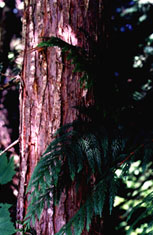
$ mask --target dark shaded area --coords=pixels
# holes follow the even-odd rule
[[[21,12],[19,12],[16,8],[16,1],[14,0],[7,0],[3,2],[5,2],[5,6],[2,8],[0,8],[0,29],[1,33],[0,46],[0,62],[1,66],[0,83],[2,85],[9,81],[8,80],[5,75],[7,69],[11,70],[12,77],[18,74],[19,70],[16,65],[15,58],[19,55],[17,51],[13,49],[14,59],[12,60],[8,59],[8,54],[11,50],[10,45],[12,39],[15,38],[21,38],[22,25],[21,18]],[[19,92],[18,87],[13,86],[15,87],[8,88],[4,95],[2,91],[0,94],[0,98],[3,98],[3,107],[7,109],[8,113],[7,117],[9,121],[8,129],[9,128],[13,129],[12,130],[11,135],[12,142],[16,140],[18,138],[19,132],[18,127],[19,129]],[[15,146],[17,152],[18,154],[18,146]]]
[[[96,125],[96,127],[104,125],[109,133],[113,133],[115,129],[119,136],[127,139],[124,152],[132,152],[133,150],[145,145],[146,150],[148,147],[148,156],[143,149],[136,155],[134,161],[141,160],[143,165],[146,158],[152,162],[153,152],[152,153],[153,125],[153,112],[151,111],[153,99],[153,89],[152,85],[153,79],[153,42],[152,38],[153,30],[153,4],[147,3],[143,4],[139,1],[124,0],[108,1],[110,5],[106,4],[107,9],[102,20],[108,20],[108,13],[110,17],[106,25],[109,36],[104,44],[105,35],[96,43],[91,37],[89,40],[92,49],[88,72],[93,79],[93,84],[94,96],[96,101],[96,105],[88,108],[80,107],[79,109],[82,113],[87,115]],[[106,202],[104,213],[104,234],[126,234],[124,226],[116,229],[120,223],[127,220],[126,211],[119,206],[114,209],[111,216],[109,209],[109,202]],[[120,189],[117,194],[123,197],[127,201],[131,199],[136,200],[139,196],[142,185],[138,188],[128,189],[124,182],[120,182]],[[132,225],[139,215],[143,214],[146,208],[141,206],[133,214],[131,218],[128,222],[128,225]],[[151,216],[146,213],[146,217],[140,220],[134,225],[134,229],[138,228],[142,224],[151,222]],[[135,197],[131,195],[136,190],[138,191]],[[135,178],[139,179],[140,175],[136,175]],[[149,178],[144,178],[144,183]],[[153,165],[149,166],[152,170]]]
[[[16,0],[5,0],[5,6],[2,8],[0,8],[0,36],[1,34],[0,43],[0,87],[7,83],[10,78],[5,76],[5,74],[8,69],[12,77],[18,74],[19,70],[17,67],[15,60],[18,55],[18,51],[11,49],[10,44],[13,39],[22,38],[21,32],[22,28],[21,16],[22,18],[21,12],[18,11],[16,7]],[[12,142],[19,138],[19,91],[18,87],[13,86],[6,89],[0,91],[0,101],[1,111],[3,112],[4,109],[7,110],[6,118],[8,121],[8,123],[4,125],[11,131],[10,136]],[[14,181],[4,185],[0,185],[0,203],[8,203],[12,205],[10,209],[11,217],[15,225],[16,219],[16,196],[14,196],[13,191],[15,188],[17,191],[17,184],[14,184]],[[16,154],[19,154],[19,145],[14,146]],[[13,60],[8,57],[9,52],[13,52],[14,56]],[[7,155],[10,155],[9,150]]]
[[[94,76],[95,94],[96,100],[100,107],[104,108],[109,113],[110,111],[112,115],[115,110],[113,117],[119,112],[122,114],[123,120],[127,122],[131,116],[133,120],[142,121],[142,125],[147,124],[146,117],[148,121],[147,111],[149,110],[153,95],[152,89],[145,93],[144,98],[137,100],[133,99],[133,95],[136,90],[141,91],[141,86],[147,83],[148,79],[152,79],[152,55],[149,55],[143,62],[143,66],[134,68],[133,65],[135,56],[137,55],[144,54],[144,48],[147,43],[147,37],[151,36],[153,25],[152,17],[153,13],[153,7],[151,4],[139,9],[135,12],[122,18],[118,12],[123,8],[125,12],[129,4],[118,0],[118,8],[115,0],[111,15],[111,27],[109,27],[110,35],[107,43],[107,47],[102,47],[102,41],[97,44],[97,49],[95,52],[95,58],[93,62],[92,73],[96,75]],[[141,22],[137,20],[145,13],[147,18]],[[151,121],[153,117],[149,117]]]
[[[111,22],[109,45],[107,50],[105,52],[105,57],[104,66],[105,76],[97,81],[96,87],[97,103],[101,106],[100,100],[103,106],[102,111],[102,116],[105,109],[105,120],[112,129],[117,125],[120,130],[127,136],[128,142],[126,149],[136,148],[143,143],[152,142],[153,134],[153,112],[151,112],[153,97],[152,81],[153,77],[152,67],[153,65],[153,53],[146,50],[147,45],[151,51],[152,45],[152,41],[149,42],[149,37],[153,32],[153,5],[149,4],[139,5],[139,1],[113,1],[112,5]],[[113,209],[112,215],[109,214],[109,210],[105,209],[104,222],[104,234],[126,234],[124,226],[120,227],[118,225],[127,219],[126,211],[119,206]],[[141,187],[147,178],[144,178],[144,181],[139,188],[128,189],[123,182],[120,182],[120,188],[118,191],[118,195],[122,197],[127,201],[131,199],[134,200],[138,198],[141,191]],[[137,218],[141,215],[143,216],[146,211],[146,207],[139,207],[133,214],[127,225],[131,226]],[[151,215],[146,213],[146,216],[135,224],[133,228],[135,229],[146,223],[149,224],[152,220]],[[138,55],[143,57],[141,66],[134,66],[134,59]],[[145,155],[143,151],[136,156],[135,160],[142,160]],[[134,198],[132,194],[137,189],[137,193]],[[140,175],[135,176],[138,181]],[[152,162],[152,153],[149,157]],[[147,85],[149,80],[151,86]],[[102,82],[107,80],[106,84]],[[131,10],[129,12],[126,13],[127,10]],[[98,72],[100,75],[100,67]],[[152,165],[150,167],[152,170]]]
[[[12,205],[10,209],[11,217],[12,223],[13,221],[15,225],[16,219],[16,198],[13,194],[13,191],[11,187],[12,186],[12,182],[10,183],[9,183],[5,185],[0,185],[0,203],[5,203],[3,204],[7,203]]]
[[[11,51],[10,44],[12,39],[15,38],[21,38],[22,25],[21,18],[21,12],[19,12],[16,8],[16,1],[14,0],[6,0],[4,8],[0,8],[0,29],[1,33],[0,46],[0,62],[1,66],[0,83],[2,85],[8,82],[5,73],[7,69],[10,69],[12,76],[12,77],[19,73],[19,69],[17,67],[15,62],[15,58],[18,56],[18,52],[14,50],[13,49],[14,56],[14,60],[10,60],[8,57],[8,53]],[[19,94],[18,87],[12,87],[14,88],[9,88],[5,95],[4,95],[2,91],[0,94],[0,98],[4,97],[3,98],[3,106],[7,109],[8,113],[9,126],[7,127],[12,129],[11,136],[12,142],[18,138],[19,132],[18,128],[19,126],[19,97],[18,99]],[[16,150],[18,153],[18,148],[16,145]]]
[[[5,7],[3,8],[1,8],[0,14],[1,18],[0,23],[1,33],[0,58],[0,63],[2,63],[3,69],[2,68],[2,73],[5,73],[6,70],[9,66],[12,70],[13,68],[14,62],[11,64],[8,58],[8,53],[10,50],[10,43],[14,35],[16,38],[21,37],[21,33],[22,27],[21,18],[20,14],[17,14],[15,10],[16,8],[15,4],[15,0],[8,0],[6,1],[5,2]],[[1,83],[3,83],[4,82],[2,78]]]
[[[12,128],[11,136],[12,142],[19,138],[19,133],[19,97],[18,90],[16,89],[10,89],[6,95],[5,97],[4,104],[5,108],[8,110],[9,128]],[[18,145],[14,146],[14,147],[17,153],[19,153]]]

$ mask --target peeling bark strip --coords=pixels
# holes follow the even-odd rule
[[[90,51],[90,43],[85,35],[87,33],[95,40],[99,40],[103,34],[102,24],[101,20],[103,16],[103,4],[102,0],[92,1],[94,0],[25,0],[25,6],[23,24],[24,42],[25,40],[24,60],[22,74],[23,85],[20,97],[20,153],[21,157],[20,182],[17,210],[17,219],[22,221],[25,215],[27,208],[27,196],[25,193],[28,183],[35,166],[48,145],[53,138],[53,135],[60,126],[66,123],[71,122],[76,119],[77,112],[73,107],[82,103],[88,105],[93,104],[93,97],[89,96],[88,91],[79,88],[79,74],[73,74],[71,66],[65,61],[62,61],[61,51],[57,48],[48,48],[43,51],[32,51],[31,49],[35,47],[42,41],[42,37],[58,36],[69,43],[83,47]],[[40,222],[37,222],[35,228],[38,235],[54,235],[74,214],[77,210],[77,201],[75,193],[71,190],[66,197],[63,193],[59,208],[45,208]]]

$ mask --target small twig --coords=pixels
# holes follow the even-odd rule
[[[21,77],[18,75],[14,77],[9,81],[5,84],[4,85],[0,85],[0,90],[3,90],[10,87],[14,85],[16,85],[21,81]]]
[[[5,73],[0,72],[0,75],[4,76],[8,78],[15,78],[19,75],[13,76],[15,75],[9,75]]]
[[[119,166],[123,165],[126,161],[128,161],[131,156],[133,156],[138,149],[144,147],[144,144],[140,144],[142,145],[138,146],[138,148],[137,148],[126,157],[123,161],[119,163]]]
[[[123,165],[131,156],[135,154],[135,151],[134,151],[130,153],[123,161],[119,163],[119,166]]]
[[[14,146],[19,142],[19,139],[16,140],[7,147],[1,152],[0,151],[0,156],[4,154],[4,153]]]

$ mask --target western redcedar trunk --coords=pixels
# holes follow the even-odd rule
[[[84,88],[80,88],[79,79],[81,75],[73,73],[73,66],[63,58],[60,48],[49,48],[42,50],[33,49],[46,37],[56,36],[71,44],[85,48],[89,53],[93,44],[92,41],[105,41],[107,36],[105,32],[104,17],[104,5],[102,0],[92,1],[94,0],[25,0],[25,4],[23,22],[23,33],[25,49],[24,50],[24,58],[22,74],[20,101],[20,150],[21,160],[19,193],[17,207],[17,219],[22,221],[27,211],[27,200],[26,189],[33,170],[47,146],[51,141],[56,131],[61,125],[74,121],[77,117],[77,111],[74,107],[82,104],[88,106],[94,103],[93,94]],[[38,235],[53,235],[72,217],[77,210],[79,205],[73,189],[65,195],[62,195],[59,207],[45,208],[40,221],[36,223],[35,228]],[[88,234],[86,231],[84,234]]]

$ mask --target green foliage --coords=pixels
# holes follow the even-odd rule
[[[55,234],[58,235],[63,235],[65,234],[70,235],[68,234],[72,235],[72,233],[71,228],[73,227],[75,235],[81,235],[82,232],[86,224],[86,228],[88,232],[89,231],[91,222],[94,215],[97,216],[98,214],[101,218],[102,215],[102,212],[105,200],[105,196],[106,194],[107,188],[105,180],[101,180],[94,188],[92,193],[93,194],[89,196],[86,201],[81,207],[72,219],[65,225],[64,225],[58,233]]]
[[[42,48],[53,47],[59,47],[66,56],[68,61],[71,60],[71,62],[74,66],[73,72],[77,72],[82,73],[82,75],[80,79],[80,85],[83,86],[83,84],[86,88],[90,88],[92,85],[92,79],[90,75],[91,63],[92,63],[89,58],[88,54],[80,47],[76,46],[74,46],[68,43],[57,37],[51,37],[49,38],[44,38],[45,41],[40,42],[37,47],[39,48],[44,47]]]
[[[128,228],[127,235],[130,235],[136,225],[137,224],[144,219],[149,216],[150,216],[152,220],[153,216],[153,206],[152,208],[153,200],[153,191],[150,193],[145,197],[144,197],[142,201],[140,202],[131,210],[127,219],[127,221],[129,221],[134,213],[136,211],[140,208],[144,209],[143,210],[133,222],[129,229]],[[152,221],[147,224],[144,221],[145,226],[144,227],[142,226],[141,234],[145,235],[146,234],[153,231],[153,223]]]
[[[115,208],[120,206],[122,210],[122,215],[119,215],[124,218],[125,218],[124,222],[120,223],[120,225],[118,225],[118,229],[124,228],[125,232],[125,234],[129,235],[146,234],[153,231],[152,216],[153,218],[153,209],[152,205],[153,199],[153,184],[151,178],[152,180],[152,162],[146,164],[144,169],[144,165],[146,161],[147,156],[147,154],[144,148],[145,155],[144,160],[145,162],[138,160],[134,162],[130,165],[129,172],[129,174],[125,177],[127,178],[122,178],[124,184],[122,184],[122,195],[120,192],[119,197],[117,195],[116,201],[117,205],[115,205]],[[120,171],[121,170],[118,170],[118,175]],[[148,163],[149,161],[149,155],[148,157]]]
[[[4,204],[0,203],[0,235],[10,235],[15,233],[15,229],[13,224],[11,221],[10,215],[8,209],[12,206],[8,204]],[[15,172],[14,167],[14,162],[12,157],[8,162],[8,160],[5,154],[4,154],[0,156],[0,184],[2,185],[7,183],[11,181],[13,176],[14,176]]]
[[[108,190],[106,186],[109,184],[109,177],[106,177],[105,172],[102,171],[102,152],[100,151],[101,145],[97,138],[96,133],[85,133],[81,135],[74,127],[76,123],[61,128],[58,132],[58,135],[52,143],[48,147],[34,171],[28,187],[28,191],[32,190],[29,200],[30,204],[26,218],[32,219],[33,223],[34,223],[36,216],[40,219],[41,212],[44,206],[44,200],[49,206],[49,201],[53,198],[54,203],[58,203],[60,196],[64,189],[68,189],[75,179],[76,185],[76,194],[78,188],[81,187],[82,180],[84,176],[85,184],[89,187],[91,192],[90,195],[82,205],[80,209],[73,219],[61,230],[61,234],[65,232],[68,228],[67,226],[72,226],[76,227],[78,223],[78,217],[81,225],[78,231],[76,228],[77,234],[81,234],[83,228],[87,218],[87,229],[88,229],[94,214],[97,215],[102,216],[102,212],[103,206],[105,199],[105,195]],[[111,208],[113,203],[115,190],[113,188],[115,184],[111,184],[110,196]],[[93,184],[93,185],[89,182],[93,180],[93,174],[97,175],[97,183]],[[85,169],[86,167],[87,175],[84,174]],[[90,203],[90,209],[88,207]],[[65,178],[67,179],[65,183]]]
[[[18,225],[19,224],[23,227],[19,229],[16,229],[16,231],[21,233],[23,235],[36,235],[36,231],[32,228],[30,226],[26,226],[25,228],[24,224],[24,221],[16,221]]]
[[[7,183],[11,181],[13,176],[14,176],[15,172],[14,167],[14,161],[12,157],[8,162],[8,160],[5,154],[4,153],[1,157],[0,155],[0,184],[2,184],[2,185]]]
[[[11,222],[9,213],[8,209],[12,206],[8,204],[4,204],[0,203],[0,235],[10,235],[15,233],[15,229],[12,222]]]
[[[88,131],[86,128],[86,123],[77,121],[60,128],[57,133],[56,137],[52,143],[50,144],[40,160],[33,173],[28,187],[27,192],[31,192],[29,199],[30,203],[26,217],[25,224],[29,225],[31,220],[34,226],[36,218],[40,219],[42,210],[47,204],[48,208],[52,199],[54,204],[58,204],[62,192],[66,193],[73,183],[74,181],[76,185],[76,195],[83,182],[87,188],[85,200],[81,202],[81,207],[72,219],[65,225],[61,229],[57,234],[71,234],[71,230],[73,227],[75,234],[80,235],[85,227],[89,231],[92,220],[95,216],[102,217],[104,204],[106,203],[106,197],[109,202],[109,210],[111,215],[113,207],[116,194],[117,195],[119,183],[119,179],[123,177],[129,173],[130,164],[137,155],[141,153],[143,146],[139,146],[131,153],[126,151],[127,140],[126,139],[121,132],[116,134],[116,130],[110,132],[103,127],[96,127],[89,123],[88,124]],[[147,154],[149,158],[145,155],[143,164],[146,165],[150,159],[149,155]],[[119,177],[115,173],[117,169],[120,169],[121,173]],[[81,131],[84,127],[86,131]]]

